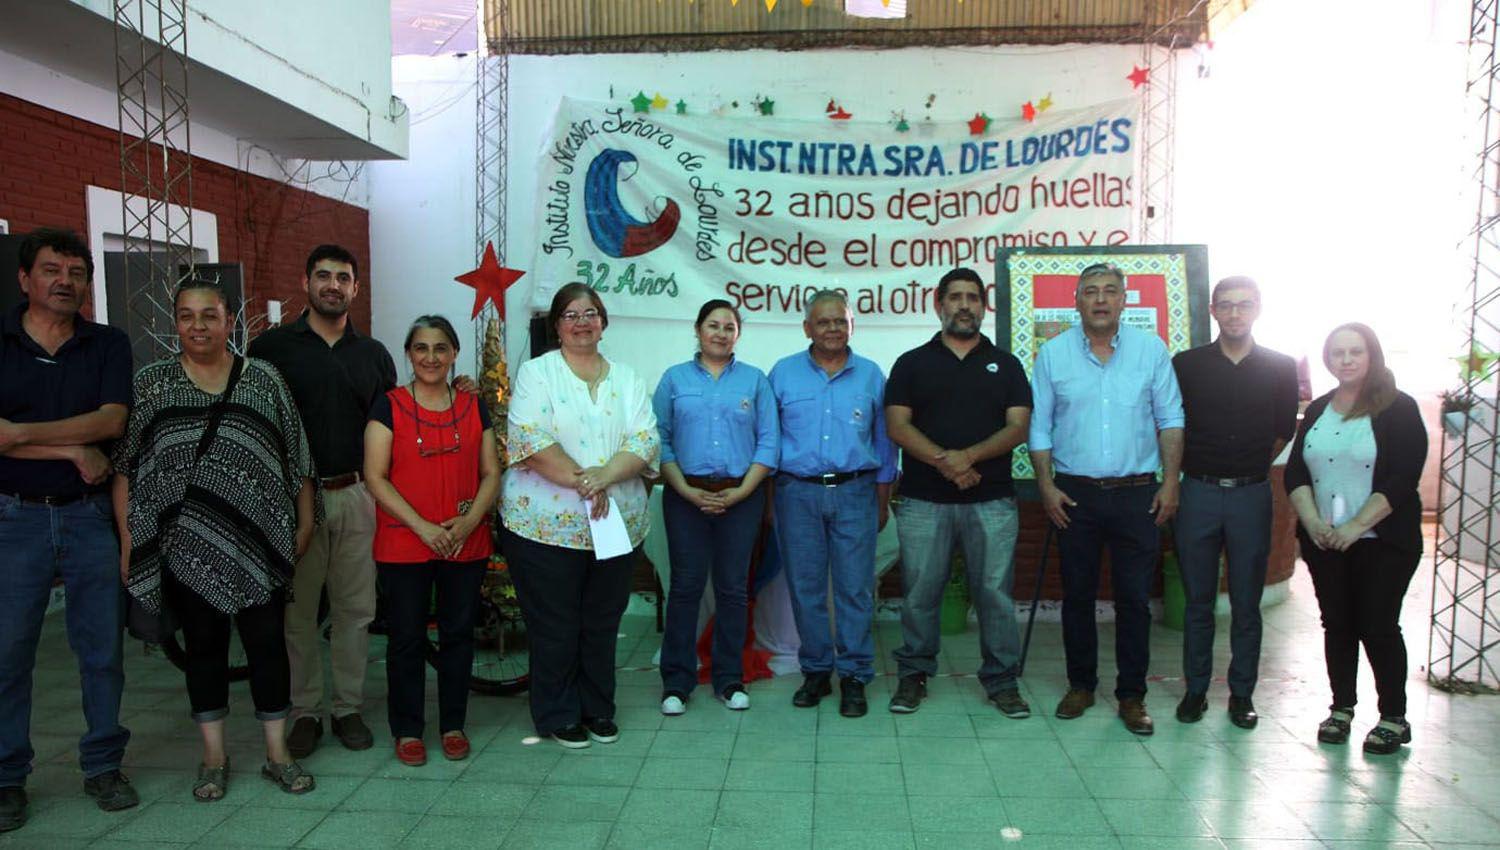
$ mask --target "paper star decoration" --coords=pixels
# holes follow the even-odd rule
[[[977,113],[974,117],[967,122],[971,135],[983,135],[988,129],[992,120],[987,114],[981,113]]]
[[[853,117],[851,113],[848,112],[840,105],[837,110],[828,116],[832,120],[844,121],[849,120]]]
[[[765,4],[768,12],[773,12],[778,0],[765,0]]]
[[[506,318],[505,293],[507,289],[526,273],[521,271],[500,266],[492,243],[487,243],[480,267],[454,278],[456,281],[472,287],[476,290],[475,300],[471,319],[479,315],[486,301],[493,303],[502,321]]]
[[[676,114],[681,115],[687,114],[687,105],[685,101],[680,99],[675,105]]]
[[[1142,85],[1148,84],[1149,69],[1133,65],[1133,71],[1127,77],[1132,83],[1132,89],[1138,88]]]
[[[1479,380],[1483,380],[1489,373],[1494,365],[1500,358],[1500,353],[1492,351],[1482,344],[1475,341],[1467,354],[1453,359],[1460,365],[1460,379],[1467,384]]]
[[[651,107],[657,110],[665,110],[671,103],[662,95],[658,92],[650,102]]]
[[[894,129],[898,132],[905,132],[909,131],[910,125],[905,117],[901,117],[897,122]]]
[[[636,113],[644,113],[649,111],[652,103],[652,99],[648,97],[642,91],[630,100]]]
[[[758,108],[761,115],[768,116],[773,115],[774,101],[768,98],[759,101]]]
[[[1033,103],[1029,101],[1022,105],[1021,114],[1024,120],[1028,122],[1033,122],[1037,114],[1037,110]]]
[[[1050,93],[1037,102],[1036,106],[1037,112],[1043,112],[1050,108],[1053,103]]]

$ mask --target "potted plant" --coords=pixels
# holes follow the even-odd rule
[[[1456,438],[1462,436],[1472,410],[1477,401],[1474,395],[1465,388],[1454,390],[1445,390],[1440,393],[1442,422],[1445,431],[1452,437]]]

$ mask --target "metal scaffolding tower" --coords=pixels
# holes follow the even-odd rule
[[[1491,353],[1500,350],[1500,92],[1497,88],[1500,70],[1496,55],[1500,0],[1472,0],[1469,44],[1470,70],[1466,89],[1474,112],[1479,149],[1473,177],[1478,186],[1475,225],[1467,237],[1472,243],[1472,272],[1465,303],[1460,304],[1467,330],[1459,359],[1468,361],[1463,392],[1459,397],[1458,427],[1443,429],[1438,506],[1439,517],[1429,638],[1428,679],[1434,686],[1450,691],[1494,693],[1500,685],[1500,527],[1495,506],[1500,503],[1496,439],[1500,431],[1500,369]]]
[[[1191,44],[1178,44],[1174,29],[1169,33],[1159,31],[1146,34],[1141,43],[1141,64],[1149,73],[1141,95],[1140,160],[1135,242],[1139,244],[1163,244],[1171,242],[1175,158],[1176,68],[1176,50]],[[1168,39],[1165,44],[1160,39],[1165,35]]]
[[[187,8],[185,0],[114,0],[113,7],[123,197],[125,322],[132,339],[142,341],[149,350],[134,352],[139,363],[177,349],[171,294],[182,275],[180,269],[192,269],[192,184],[187,45]]]

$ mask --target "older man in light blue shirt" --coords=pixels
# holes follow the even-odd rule
[[[780,458],[774,496],[777,532],[801,644],[799,660],[805,681],[792,700],[798,707],[812,707],[831,692],[830,676],[837,669],[841,688],[840,714],[849,717],[863,716],[868,708],[863,687],[874,677],[874,644],[871,632],[874,604],[876,535],[887,521],[891,483],[896,475],[896,452],[886,433],[883,404],[885,378],[876,364],[848,348],[853,319],[844,294],[824,289],[808,302],[803,330],[812,342],[808,349],[781,359],[768,376],[777,401],[781,430]],[[828,585],[833,585],[835,634],[831,634],[828,612]]]
[[[1082,321],[1045,344],[1038,353],[1033,375],[1034,406],[1028,444],[1046,514],[1060,530],[1059,547],[1064,593],[1062,617],[1070,688],[1055,712],[1063,720],[1078,717],[1092,704],[1098,681],[1095,613],[1102,547],[1109,544],[1116,617],[1117,697],[1120,717],[1131,732],[1145,736],[1155,731],[1144,702],[1149,654],[1149,590],[1159,554],[1159,528],[1176,512],[1185,418],[1176,377],[1165,345],[1157,335],[1120,324],[1127,285],[1123,274],[1113,265],[1097,264],[1082,270],[1075,300]]]

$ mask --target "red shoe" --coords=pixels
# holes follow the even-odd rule
[[[406,765],[414,767],[424,765],[428,759],[424,742],[419,739],[412,739],[404,742],[398,739],[395,744],[395,754],[399,761]]]
[[[441,741],[444,757],[450,760],[461,760],[467,758],[470,752],[470,743],[463,731],[455,731],[443,734]]]

